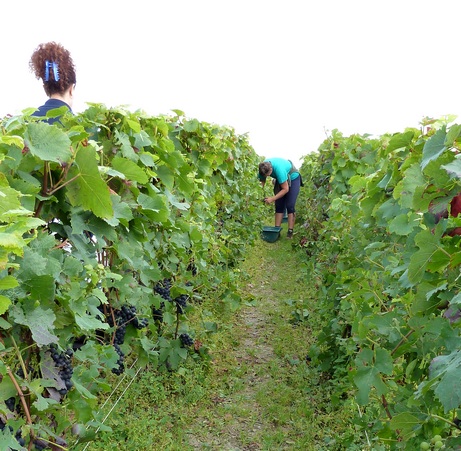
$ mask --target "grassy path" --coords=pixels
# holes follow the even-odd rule
[[[284,449],[308,449],[306,429],[310,421],[309,398],[301,395],[299,383],[309,376],[305,359],[308,342],[305,329],[297,328],[290,323],[291,308],[285,301],[298,299],[303,293],[305,274],[302,270],[302,265],[291,250],[291,242],[283,238],[275,243],[260,242],[247,259],[243,269],[250,275],[242,290],[255,299],[253,304],[242,309],[236,316],[233,328],[229,330],[227,340],[233,345],[227,352],[227,359],[215,362],[215,372],[226,371],[227,387],[213,409],[214,417],[225,420],[217,427],[213,423],[205,436],[193,436],[191,443],[194,449],[237,450]]]
[[[346,427],[347,417],[338,414],[330,401],[329,386],[309,364],[306,358],[312,335],[309,324],[315,324],[315,304],[312,308],[310,319],[297,326],[292,323],[292,313],[301,299],[315,299],[308,282],[302,253],[295,251],[283,230],[281,239],[274,243],[258,242],[244,263],[241,274],[249,274],[242,281],[242,294],[251,301],[236,313],[231,314],[216,337],[209,371],[195,364],[183,374],[171,374],[165,382],[165,376],[145,371],[138,378],[108,422],[115,432],[103,434],[101,440],[86,449],[95,451],[104,449],[133,450],[205,450],[228,451],[277,450],[332,450],[349,449],[341,446],[339,436]]]

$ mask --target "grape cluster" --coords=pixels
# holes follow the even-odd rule
[[[15,437],[20,446],[24,447],[25,445],[25,440],[22,436],[22,432],[20,428],[16,431],[15,436]],[[6,426],[6,423],[0,417],[0,433],[1,431],[2,433]],[[8,428],[11,433],[13,432],[13,428],[10,426],[8,426]]]
[[[132,324],[135,328],[140,329],[147,327],[148,323],[147,318],[141,319],[137,318],[137,310],[135,306],[123,305],[120,311],[120,318],[122,324],[128,324],[128,323]]]
[[[32,442],[34,443],[35,450],[40,451],[49,448],[49,447],[47,442],[41,439],[36,439]]]
[[[135,306],[123,305],[120,309],[114,310],[113,315],[108,315],[108,324],[112,327],[116,326],[115,339],[115,343],[120,345],[124,343],[125,336],[126,332],[126,328],[128,324],[132,324],[135,328],[140,329],[147,327],[148,323],[148,319],[139,319],[137,316],[137,310]],[[115,317],[115,323],[113,322]]]
[[[20,366],[16,372],[16,375],[23,379],[25,378],[25,376],[24,371],[22,366]],[[29,364],[27,368],[28,373],[30,374],[34,372],[34,368]]]
[[[183,314],[184,312],[184,310],[187,306],[187,302],[189,298],[189,296],[185,294],[182,294],[174,299],[174,301],[176,305],[176,309],[178,314]]]
[[[50,344],[50,351],[51,357],[59,371],[59,375],[65,384],[65,387],[58,391],[63,396],[74,386],[71,380],[73,373],[72,362],[73,350],[69,348],[64,352],[59,352],[55,343]]]
[[[127,321],[126,322],[127,315],[121,310],[115,310],[113,318],[111,314],[108,317],[108,322],[111,327],[116,326],[116,328],[113,346],[119,357],[117,361],[117,366],[111,370],[114,374],[119,375],[123,373],[125,369],[124,362],[125,356],[120,346],[124,343],[126,331]],[[126,309],[123,309],[125,313]],[[114,319],[115,317],[115,325],[114,323]]]
[[[165,279],[161,282],[158,282],[154,287],[154,292],[160,295],[160,297],[166,301],[171,302],[170,290],[172,285],[170,279]],[[162,301],[158,309],[154,307],[152,308],[152,312],[154,320],[159,322],[163,322],[163,311],[165,305],[163,301]]]
[[[184,333],[179,336],[179,340],[180,339],[182,346],[186,347],[191,346],[195,343],[194,342],[193,339],[186,333]]]
[[[165,279],[161,282],[158,282],[154,287],[154,292],[155,292],[161,296],[164,300],[171,301],[170,292],[171,286],[172,288],[171,280],[169,279]]]
[[[183,314],[188,302],[189,298],[188,294],[183,294],[179,296],[174,299],[171,298],[171,294],[170,292],[172,284],[170,279],[165,279],[161,282],[158,282],[154,287],[154,292],[158,294],[166,301],[170,302],[174,302],[176,306],[176,310],[177,314]],[[160,307],[152,309],[154,319],[161,322],[163,318],[163,310],[165,305],[164,302],[161,302]]]
[[[12,412],[14,412],[15,408],[16,400],[17,399],[13,396],[4,401],[8,409]]]
[[[118,343],[114,343],[114,348],[117,353],[119,357],[117,361],[117,367],[112,369],[112,373],[119,375],[123,374],[125,367],[124,362],[125,356]]]
[[[117,367],[112,369],[112,372],[117,375],[121,374],[125,371],[124,360],[125,356],[120,346],[125,342],[126,329],[128,324],[132,325],[137,329],[142,329],[148,326],[148,319],[139,319],[137,315],[137,310],[135,306],[123,305],[121,308],[113,311],[113,316],[108,314],[108,324],[112,327],[116,327],[114,339],[114,348],[118,355]]]
[[[421,442],[420,445],[420,449],[424,451],[434,449],[434,450],[445,449],[445,445],[444,445],[442,437],[438,434],[436,435],[435,435],[430,439],[430,443],[425,441]]]
[[[196,276],[198,271],[197,270],[197,266],[195,264],[193,259],[191,259],[187,267],[187,271],[190,271],[194,277],[195,276]]]

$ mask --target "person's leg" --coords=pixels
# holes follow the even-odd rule
[[[276,211],[275,216],[275,225],[276,227],[280,227],[281,226],[284,214],[282,213],[277,213]]]
[[[289,192],[284,196],[285,198],[286,207],[288,215],[288,232],[287,237],[291,238],[293,234],[294,224],[295,226],[295,206],[297,198],[299,194],[300,186],[300,179],[299,177],[296,179],[291,181],[291,186]]]
[[[282,223],[285,210],[285,201],[286,195],[281,198],[277,199],[275,202],[275,225],[276,227],[280,227]],[[274,188],[274,194],[277,194],[280,190],[280,184],[279,186],[277,182]]]

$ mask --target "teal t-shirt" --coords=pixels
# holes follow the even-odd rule
[[[273,169],[271,177],[276,179],[279,184],[282,184],[288,180],[288,177],[292,167],[292,163],[288,160],[281,158],[269,158],[263,161],[269,161],[271,164]],[[293,180],[297,179],[299,176],[299,172],[294,172],[290,174],[290,179]],[[260,179],[264,179],[260,176],[259,177]]]

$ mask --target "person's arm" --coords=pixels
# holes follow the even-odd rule
[[[274,202],[278,199],[284,196],[288,193],[289,189],[288,181],[286,181],[280,185],[281,189],[276,195],[269,197],[265,198],[264,201],[269,204]]]

